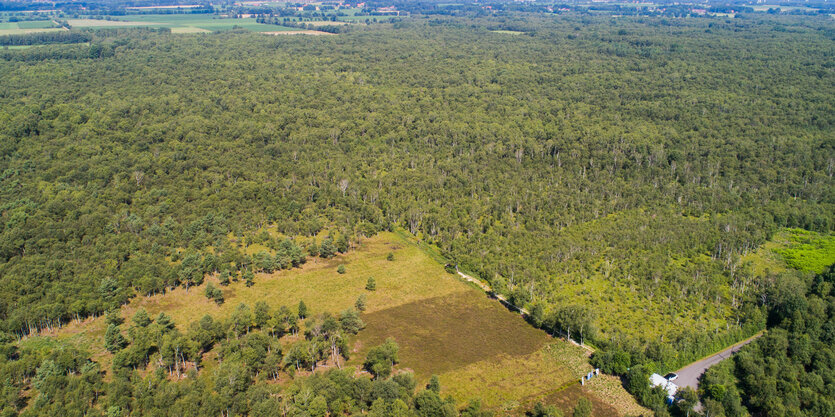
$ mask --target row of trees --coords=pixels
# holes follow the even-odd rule
[[[90,35],[85,33],[65,31],[58,31],[54,32],[41,32],[17,35],[10,35],[0,36],[0,46],[30,45],[57,44],[83,43],[88,42],[93,38]]]

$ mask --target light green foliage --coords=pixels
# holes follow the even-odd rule
[[[821,234],[800,229],[792,229],[787,232],[788,243],[783,249],[777,249],[777,252],[782,255],[788,265],[795,269],[819,273],[823,271],[835,262],[835,234]]]

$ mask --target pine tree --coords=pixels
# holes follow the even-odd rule
[[[300,301],[298,307],[298,317],[302,319],[303,319],[307,317],[308,311],[307,307],[304,302],[305,301]]]
[[[364,294],[358,297],[355,303],[355,308],[359,311],[361,312],[366,310],[367,306],[366,305],[366,298]]]
[[[105,347],[109,352],[114,353],[124,348],[127,344],[127,342],[121,333],[121,332],[117,326],[111,323],[108,326],[106,331],[104,340],[105,342]]]

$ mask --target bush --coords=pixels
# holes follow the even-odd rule
[[[357,299],[355,303],[355,308],[359,311],[361,312],[366,310],[366,299],[365,295],[360,295]]]

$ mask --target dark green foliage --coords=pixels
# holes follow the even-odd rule
[[[141,327],[143,328],[148,326],[152,322],[145,309],[141,308],[133,315],[132,321],[132,325],[135,327]]]
[[[219,284],[223,286],[228,286],[230,282],[231,274],[231,273],[228,269],[221,271],[221,272],[219,276]]]
[[[104,339],[105,343],[105,348],[112,353],[119,351],[127,345],[127,341],[123,336],[117,326],[111,323],[107,328]]]
[[[549,306],[597,302],[605,294],[561,294],[562,285],[600,275],[631,288],[644,303],[663,298],[694,313],[707,298],[729,306],[743,286],[734,286],[738,255],[750,251],[782,226],[828,231],[835,227],[830,166],[833,96],[827,68],[830,40],[818,26],[832,23],[786,18],[714,21],[682,20],[672,32],[655,20],[529,15],[517,20],[531,36],[508,38],[484,30],[501,24],[494,19],[449,18],[431,26],[421,21],[309,42],[297,39],[269,39],[236,33],[183,38],[146,30],[96,32],[93,45],[48,46],[0,53],[9,59],[34,60],[29,67],[13,61],[0,62],[5,88],[0,98],[0,199],[3,203],[0,242],[4,331],[22,333],[107,311],[138,294],[154,294],[177,285],[196,286],[214,265],[254,268],[237,246],[247,232],[272,223],[280,234],[299,237],[288,243],[267,239],[271,263],[263,256],[261,268],[293,265],[292,250],[281,256],[281,245],[312,248],[304,242],[327,228],[335,232],[321,243],[320,256],[331,257],[355,236],[400,226],[439,246],[446,255],[485,278],[504,295]],[[318,66],[320,78],[287,63]],[[776,23],[796,25],[797,31],[771,31]],[[221,70],[205,71],[206,61],[223,63]],[[98,292],[97,285],[112,278],[110,290]],[[22,282],[40,291],[19,293]],[[442,59],[421,58],[456,50]],[[357,120],[358,110],[375,117]],[[687,74],[674,68],[687,62]],[[603,337],[633,337],[627,332]],[[264,91],[282,91],[281,99]],[[372,50],[379,59],[361,55]],[[736,292],[722,297],[724,287]]]
[[[562,334],[569,338],[572,338],[581,343],[587,338],[592,338],[596,335],[595,315],[593,311],[590,307],[579,305],[570,305],[557,308],[546,318],[542,321],[544,328],[555,334]],[[535,315],[532,319],[536,319]]]
[[[123,318],[122,318],[119,309],[114,309],[106,314],[106,324],[111,325],[118,326],[125,322]]]
[[[355,303],[355,309],[361,312],[366,310],[367,306],[366,298],[364,294],[361,294],[357,299]]]
[[[394,261],[394,254],[391,252],[389,252],[386,257],[386,260],[389,261]]]
[[[346,269],[344,264],[340,264],[337,268],[337,272],[340,274],[345,274],[346,270]]]
[[[678,401],[675,402],[675,408],[679,415],[688,416],[693,413],[693,409],[699,400],[697,393],[691,387],[684,387],[677,392]]]
[[[158,325],[163,333],[171,331],[175,329],[175,324],[170,316],[162,312],[157,316],[154,322]]]
[[[299,318],[303,319],[307,318],[308,313],[308,309],[306,305],[303,300],[301,300],[298,305],[297,312]]]
[[[437,392],[429,390],[425,390],[418,393],[414,399],[416,415],[420,417],[454,417],[458,415],[457,411],[455,408],[455,403],[453,399],[445,400],[442,399]]]
[[[738,384],[742,405],[763,415],[831,413],[829,349],[834,343],[830,282],[756,277],[740,259],[785,226],[827,232],[835,227],[832,130],[835,125],[830,18],[660,19],[522,14],[515,24],[504,17],[421,19],[311,41],[236,33],[181,37],[149,30],[101,31],[89,45],[51,45],[0,54],[0,331],[18,337],[119,308],[133,297],[202,284],[206,275],[229,266],[251,286],[255,275],[304,263],[303,253],[330,258],[375,231],[402,228],[438,246],[444,254],[522,307],[543,306],[534,321],[553,331],[616,350],[594,356],[606,369],[620,374],[643,403],[658,407],[659,392],[646,388],[647,366],[665,369],[769,325],[778,329],[738,357],[734,374],[757,375]],[[338,318],[313,320],[329,331],[302,339],[281,354],[261,338],[251,311],[241,307],[229,324],[204,320],[189,326],[188,337],[159,318],[134,317],[125,333],[130,344],[116,352],[105,404],[97,404],[102,384],[96,371],[67,366],[41,352],[22,351],[8,384],[15,399],[29,378],[40,386],[27,404],[5,404],[1,407],[33,414],[196,415],[269,414],[281,406],[256,373],[272,374],[276,366],[310,370],[323,358],[345,352]],[[431,391],[392,400],[370,394],[393,390],[336,373],[312,377],[305,401],[287,400],[293,415],[318,415],[342,407],[343,414],[412,412],[426,417],[453,415],[454,408]],[[134,373],[160,354],[167,370],[179,377],[202,353],[228,337],[228,358],[213,377],[180,380]],[[647,321],[602,321],[595,309],[629,302],[628,312],[647,308]],[[732,390],[715,388],[704,405],[730,414],[737,404]],[[265,325],[273,335],[300,331],[297,315],[275,314]],[[696,323],[659,332],[654,328],[680,313]],[[251,235],[268,223],[293,241]],[[528,35],[510,38],[485,30],[515,25]],[[256,240],[269,250],[249,256],[242,247]],[[315,378],[325,378],[348,391],[333,393]],[[313,241],[324,230],[335,232],[318,245]],[[380,364],[376,377],[391,371]]]
[[[480,400],[471,400],[467,405],[460,413],[460,417],[493,417],[494,413],[491,411],[482,409],[482,406]],[[550,413],[535,415],[531,417],[562,417],[562,414],[553,406],[549,406]],[[541,403],[537,403],[537,406],[542,407]]]
[[[7,45],[31,45],[54,44],[84,43],[90,41],[92,37],[88,34],[83,33],[59,31],[60,32],[48,32],[13,35],[0,36],[0,46]]]
[[[369,277],[366,284],[365,289],[369,291],[376,291],[376,282],[373,277]]]
[[[263,329],[271,319],[271,314],[269,310],[269,305],[264,301],[262,300],[257,302],[254,307],[254,317],[255,325],[260,328]]]
[[[386,378],[390,375],[392,368],[398,361],[398,355],[399,347],[393,339],[387,339],[382,345],[371,348],[367,354],[365,362],[363,364],[364,369],[371,373],[376,378]]]
[[[216,288],[213,283],[209,282],[206,286],[204,290],[204,294],[206,298],[211,299],[213,299],[215,292]]]
[[[243,273],[243,277],[245,282],[246,287],[252,287],[255,283],[254,278],[255,280],[255,276],[254,273],[250,270],[248,270]]]
[[[351,309],[349,309],[342,312],[339,317],[339,323],[342,329],[346,332],[352,334],[357,334],[365,325],[359,316],[358,311]]]
[[[349,247],[349,241],[347,236],[343,233],[339,237],[336,242],[336,248],[339,253],[345,253],[348,251]]]
[[[593,409],[592,402],[585,397],[581,397],[578,402],[573,411],[572,417],[591,417]]]
[[[319,248],[319,255],[323,258],[330,258],[335,255],[337,250],[333,243],[333,240],[329,237],[324,240]]]
[[[429,382],[426,387],[427,390],[432,391],[436,393],[440,393],[440,388],[441,390],[439,379],[437,375],[432,375]]]
[[[224,297],[222,290],[218,288],[214,288],[211,293],[211,294],[210,298],[214,301],[219,305],[224,303],[225,300]]]
[[[700,383],[699,391],[706,409],[732,416],[756,415],[761,416],[775,416],[798,415],[815,416],[832,415],[835,404],[830,387],[835,368],[835,324],[835,293],[832,289],[835,282],[835,264],[826,271],[812,278],[792,276],[786,276],[772,290],[770,322],[775,323],[764,336],[743,348],[734,358],[708,370]]]
[[[529,417],[563,417],[563,413],[555,406],[551,405],[544,405],[540,402],[537,402],[532,410],[525,413]]]

